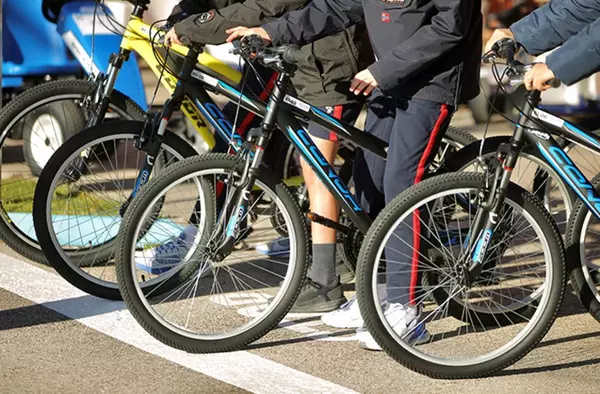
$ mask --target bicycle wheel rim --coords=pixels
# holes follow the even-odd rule
[[[166,329],[191,340],[208,341],[219,341],[238,336],[256,327],[268,318],[279,305],[286,293],[291,287],[293,274],[297,265],[298,247],[295,242],[296,235],[291,216],[274,190],[258,179],[255,185],[268,192],[267,196],[273,198],[279,214],[283,215],[289,231],[290,247],[288,266],[285,276],[279,290],[267,307],[261,311],[260,317],[252,320],[234,331],[218,334],[194,333],[168,321],[159,314],[147,298],[148,294],[144,294],[144,288],[140,286],[137,280],[134,284],[136,296],[141,302],[145,309],[153,318],[157,322]],[[137,239],[146,220],[156,203],[170,190],[180,184],[196,177],[214,176],[227,174],[229,170],[225,168],[212,168],[193,172],[177,179],[158,193],[145,208],[135,229],[135,233],[132,239]],[[129,266],[132,278],[136,278],[138,274],[135,264]],[[135,261],[135,248],[130,247],[130,261]],[[195,249],[191,248],[184,259],[189,257]]]
[[[77,151],[72,153],[61,165],[56,173],[54,178],[51,183],[45,205],[46,215],[46,224],[50,237],[55,249],[58,253],[63,261],[70,267],[72,271],[76,272],[86,280],[100,286],[106,287],[112,289],[119,289],[116,280],[112,281],[103,280],[85,271],[83,266],[74,261],[75,257],[82,254],[84,255],[108,246],[115,243],[118,229],[121,223],[116,223],[116,230],[113,231],[114,235],[109,239],[105,239],[99,244],[94,245],[89,248],[81,248],[76,251],[68,251],[64,249],[54,228],[53,211],[52,203],[55,192],[60,185],[61,177],[65,171],[72,163],[74,159],[80,155],[83,151],[94,147],[107,141],[126,140],[132,140],[138,136],[134,133],[120,133],[98,138],[80,147]],[[164,143],[161,148],[161,152],[167,152],[179,161],[183,158],[178,152]],[[139,155],[137,161],[138,163],[141,156],[141,151],[137,151]],[[111,227],[115,225],[114,221],[110,223]],[[100,268],[97,266],[91,268]]]
[[[71,100],[82,101],[82,95],[77,93],[70,93],[52,96],[28,106],[12,119],[4,130],[0,133],[0,146],[4,146],[5,141],[13,127],[19,122],[24,120],[29,114],[36,110],[57,102]],[[36,239],[32,238],[30,234],[33,229],[32,223],[27,230],[23,229],[19,226],[22,222],[11,219],[3,204],[0,209],[0,217],[19,239],[28,245],[39,250],[40,246]],[[112,103],[109,103],[109,109],[124,119],[132,119],[125,111]],[[36,176],[31,175],[29,179],[37,179]]]
[[[538,307],[531,319],[521,331],[509,341],[499,348],[480,356],[464,360],[450,360],[434,357],[405,342],[394,330],[385,316],[385,312],[379,302],[374,302],[378,317],[385,329],[387,334],[393,338],[395,342],[412,355],[429,362],[447,367],[467,367],[488,362],[504,355],[520,344],[535,329],[543,314],[549,302],[550,294],[545,290],[540,298]],[[471,194],[477,188],[458,188],[439,192],[422,200],[418,203],[405,210],[404,214],[396,220],[387,232],[377,250],[375,261],[380,261],[385,246],[393,234],[395,228],[418,208],[438,198],[454,193]],[[547,287],[547,283],[551,283],[554,273],[549,263],[551,254],[548,242],[541,228],[526,210],[522,209],[515,203],[513,209],[518,209],[519,213],[523,214],[538,236],[542,234],[539,238],[542,242],[542,249],[544,254],[545,268],[544,283],[541,287],[542,291]],[[378,285],[378,273],[375,269],[371,278],[371,296],[373,300],[379,300]]]

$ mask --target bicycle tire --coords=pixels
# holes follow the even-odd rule
[[[360,253],[357,274],[357,290],[359,305],[367,328],[378,344],[395,360],[411,370],[433,378],[450,379],[478,378],[490,375],[515,363],[533,349],[541,340],[554,322],[563,298],[566,284],[565,274],[566,270],[563,241],[555,223],[537,198],[515,184],[510,185],[511,193],[520,207],[531,215],[540,228],[543,235],[546,239],[552,257],[550,266],[553,271],[548,286],[546,307],[541,312],[539,323],[528,332],[520,342],[497,357],[479,364],[451,366],[430,361],[408,351],[389,334],[380,318],[377,308],[379,300],[373,298],[373,275],[377,265],[377,255],[386,235],[403,213],[411,211],[416,204],[430,196],[449,190],[465,188],[480,188],[484,183],[484,174],[464,172],[440,175],[424,181],[400,194],[382,211],[369,230]]]
[[[192,353],[202,353],[225,352],[238,350],[263,336],[278,324],[291,308],[299,293],[307,271],[307,231],[306,224],[299,211],[298,204],[280,178],[264,167],[258,173],[257,178],[272,190],[282,202],[290,215],[294,232],[297,236],[298,254],[289,289],[272,312],[258,324],[237,335],[215,340],[194,339],[171,330],[159,322],[152,312],[148,311],[136,289],[136,278],[132,272],[131,245],[136,243],[135,237],[136,227],[143,217],[144,210],[165,187],[188,175],[205,170],[218,169],[232,170],[239,165],[234,157],[223,154],[207,154],[187,159],[168,167],[165,173],[158,179],[152,180],[135,199],[120,230],[117,258],[118,263],[117,270],[119,284],[126,304],[134,317],[151,335],[169,346]]]
[[[33,210],[34,224],[39,243],[50,265],[64,278],[76,287],[90,294],[103,298],[120,300],[120,294],[116,283],[112,286],[97,283],[84,275],[83,271],[73,268],[65,258],[76,260],[87,253],[81,252],[70,253],[69,257],[65,257],[61,248],[56,245],[48,225],[51,221],[48,208],[52,203],[52,193],[51,189],[55,178],[62,175],[58,173],[63,163],[85,146],[95,141],[117,136],[128,136],[132,138],[138,137],[144,126],[144,122],[125,121],[108,124],[101,124],[85,130],[85,132],[76,134],[57,150],[45,167],[36,188]],[[167,131],[164,135],[164,144],[179,154],[184,158],[196,155],[196,151],[187,143],[173,133]],[[106,261],[113,255],[116,245],[111,240],[111,244],[99,246],[97,261]]]
[[[44,83],[27,90],[18,96],[5,107],[0,114],[0,149],[4,146],[11,127],[28,114],[30,109],[36,107],[40,103],[64,96],[66,100],[70,97],[74,99],[84,97],[94,88],[92,82],[79,80],[61,80]],[[10,220],[8,213],[3,206],[0,211],[0,239],[8,245],[12,250],[29,259],[42,264],[48,264],[45,256],[36,241],[18,228],[17,224]],[[145,118],[145,113],[136,103],[118,91],[114,90],[111,96],[111,106],[135,120],[141,120]]]
[[[565,239],[570,278],[571,282],[576,294],[583,305],[593,318],[600,322],[600,294],[597,289],[592,289],[590,281],[595,282],[594,278],[586,276],[587,268],[583,267],[585,260],[582,256],[583,237],[586,235],[582,233],[583,228],[591,218],[593,214],[582,201],[578,201],[576,204],[570,219]],[[600,191],[600,175],[597,175],[591,182],[596,189]]]

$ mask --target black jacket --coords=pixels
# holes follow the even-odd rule
[[[344,29],[339,29],[335,34],[304,46],[302,50],[314,54],[314,61],[309,63],[299,63],[293,82],[299,96],[314,105],[327,106],[354,102],[358,100],[348,89],[353,76],[373,62],[372,50],[366,34],[366,29],[363,23],[349,25]],[[222,44],[226,38],[225,30],[238,26],[255,27],[281,16],[290,11],[299,10],[311,0],[247,0],[242,2],[234,0],[185,0],[180,3],[180,7],[188,13],[196,14],[175,25],[176,34],[188,36],[192,41],[208,44]]]
[[[263,26],[276,45],[291,43],[303,44],[338,32],[356,23],[365,21],[377,60],[369,69],[383,92],[407,99],[412,97],[454,105],[461,91],[463,99],[471,99],[479,93],[478,85],[482,35],[481,0],[314,0],[303,9],[290,13],[279,19]]]

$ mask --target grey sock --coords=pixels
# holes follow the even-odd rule
[[[339,280],[336,274],[336,243],[324,244],[312,244],[312,263],[308,271],[308,277],[314,281],[327,288],[330,289],[337,287]]]

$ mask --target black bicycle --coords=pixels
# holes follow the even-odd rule
[[[486,162],[484,173],[452,173],[433,177],[399,195],[377,218],[367,236],[361,250],[357,280],[360,307],[368,329],[377,343],[392,357],[410,369],[437,378],[471,378],[489,375],[514,363],[526,355],[545,335],[554,321],[564,296],[567,269],[563,243],[558,227],[540,199],[510,181],[522,153],[535,151],[579,200],[570,219],[566,238],[570,252],[573,284],[592,313],[598,318],[598,278],[592,273],[597,272],[596,233],[591,221],[600,219],[600,196],[593,184],[598,184],[598,177],[591,184],[557,141],[555,136],[600,154],[600,138],[538,108],[540,91],[530,91],[527,95],[511,139],[498,147],[495,160]],[[517,43],[506,38],[497,43],[483,61],[495,63],[496,58],[506,59],[506,75],[517,86],[530,66],[514,60]],[[403,292],[410,291],[410,302],[399,301],[398,289],[389,285],[398,282],[398,274],[412,273],[412,281]],[[392,315],[398,322],[398,310],[406,314],[402,325],[392,322]],[[387,303],[380,304],[382,288],[387,290]],[[384,263],[388,278],[382,278],[378,268]],[[425,340],[413,341],[416,332]],[[561,82],[554,80],[549,83],[555,88]]]
[[[115,121],[89,128],[66,141],[49,160],[36,187],[33,214],[37,239],[47,259],[58,272],[76,287],[96,296],[113,299],[120,299],[114,267],[115,239],[125,211],[133,198],[150,177],[156,176],[171,163],[196,154],[193,148],[169,130],[169,123],[176,108],[182,108],[190,114],[197,114],[197,121],[212,126],[217,136],[230,143],[232,153],[243,149],[244,137],[237,133],[232,120],[226,117],[208,92],[219,95],[262,118],[267,112],[266,103],[244,91],[244,81],[239,90],[231,86],[227,79],[197,62],[202,47],[196,46],[183,57],[170,56],[170,63],[161,65],[168,82],[177,92],[156,117],[155,121],[123,122]],[[301,174],[294,169],[299,168],[299,159],[294,148],[281,133],[276,133],[271,140],[263,160],[283,179],[304,212],[309,209]],[[362,234],[353,226],[344,226],[344,235],[340,237],[339,253],[350,270],[345,279],[351,281]],[[322,124],[340,124],[328,114],[289,95],[286,99],[295,110],[294,114],[302,124],[307,123],[310,114]],[[362,144],[364,134],[349,126],[344,126],[356,136],[355,141],[347,140],[339,152],[340,175],[345,182],[350,181],[355,142]],[[441,162],[446,154],[473,142],[475,138],[461,130],[450,127],[440,147],[437,162]],[[276,231],[263,240],[263,244],[287,242],[277,236],[287,237],[287,230],[276,204],[271,204],[269,221]],[[156,249],[163,243],[170,243],[177,250],[179,236],[185,236],[185,229],[174,225],[173,231],[160,235],[149,232],[158,239],[147,245]],[[161,248],[146,270],[152,271],[162,260],[162,256],[170,250]],[[151,29],[150,35],[161,36],[160,32]],[[169,69],[178,72],[175,76],[169,75]]]
[[[118,239],[117,272],[123,298],[135,317],[146,330],[164,343],[192,352],[228,351],[241,348],[265,334],[283,319],[295,300],[303,284],[307,267],[308,240],[305,219],[282,180],[262,165],[263,153],[274,133],[281,132],[291,143],[337,199],[346,215],[356,227],[356,232],[344,224],[330,223],[312,214],[306,216],[358,238],[368,230],[371,220],[356,200],[349,188],[320,152],[298,118],[315,121],[355,144],[385,158],[387,144],[374,136],[363,132],[286,93],[300,53],[297,47],[265,48],[258,36],[241,40],[239,51],[248,59],[252,58],[279,72],[278,77],[267,105],[261,130],[239,144],[239,151],[233,156],[209,154],[184,160],[167,168],[160,178],[151,180],[135,198],[125,215]],[[148,261],[154,255],[155,247],[142,248],[140,240],[157,227],[163,228],[161,221],[167,216],[181,218],[179,225],[185,228],[195,227],[192,238],[181,242],[183,252],[172,256],[170,268],[149,278],[159,282],[150,292],[144,289],[146,274],[141,275],[144,256]],[[289,251],[283,255],[266,257],[257,253],[255,249],[266,235],[279,231],[269,224],[274,205],[282,218],[280,226],[285,227]],[[205,215],[204,227],[196,226],[190,218],[199,214],[195,203],[203,198],[197,187],[189,185],[208,184],[220,197],[214,216]],[[184,270],[186,279],[165,292],[161,284],[181,275]],[[206,76],[195,69],[196,78],[206,81]],[[248,247],[237,248],[240,239],[244,239]],[[176,101],[181,93],[176,91],[172,99]],[[166,203],[176,200],[178,205]]]

